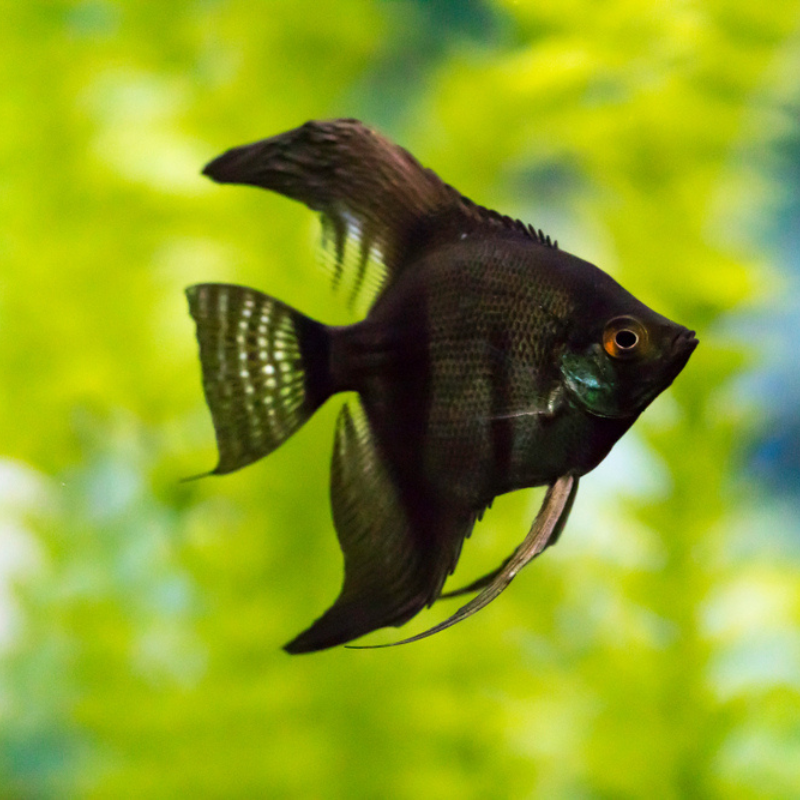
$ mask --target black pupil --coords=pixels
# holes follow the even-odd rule
[[[632,348],[638,343],[638,337],[633,331],[625,329],[620,331],[615,334],[615,342],[618,348],[623,350]]]

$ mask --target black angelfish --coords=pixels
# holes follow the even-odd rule
[[[345,582],[335,605],[284,648],[291,653],[311,652],[341,644],[386,625],[400,626],[438,598],[477,519],[497,495],[524,487],[548,485],[545,501],[526,539],[498,569],[454,594],[483,590],[449,619],[408,642],[442,630],[487,605],[505,589],[518,571],[559,537],[575,497],[579,478],[599,464],[647,405],[676,378],[698,343],[693,332],[650,310],[597,267],[563,251],[539,230],[474,204],[421,165],[411,155],[353,119],[309,123],[297,129],[223,154],[203,170],[217,182],[256,185],[288,196],[320,212],[334,262],[334,283],[343,283],[349,270],[352,298],[368,291],[368,276],[379,266],[373,302],[364,321],[345,327],[329,327],[260,292],[235,285],[199,284],[186,290],[199,341],[205,395],[213,417],[220,458],[214,474],[230,473],[272,452],[336,392],[357,391],[359,400],[343,406],[336,427],[331,479],[333,519],[344,556]]]

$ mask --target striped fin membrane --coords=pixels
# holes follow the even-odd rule
[[[476,516],[471,512],[461,513],[433,504],[430,499],[419,496],[413,508],[394,482],[361,401],[344,404],[338,419],[331,471],[331,498],[334,524],[344,556],[345,574],[342,590],[334,605],[308,629],[286,645],[285,650],[292,654],[309,652],[342,644],[381,627],[403,624],[438,596],[443,581],[454,565],[463,540],[471,531]]]
[[[343,643],[379,627],[404,621],[419,609],[421,603],[408,607],[416,594],[417,554],[408,527],[408,520],[395,488],[379,454],[360,402],[344,404],[338,417],[331,472],[331,497],[334,523],[344,556],[345,572],[344,584],[336,603],[308,629],[284,647],[290,653],[307,652]]]
[[[301,314],[282,302],[254,290],[234,285],[218,284],[201,284],[187,288],[190,312],[196,323],[205,396],[212,415],[219,451],[219,463],[211,474],[225,474],[250,464],[273,451],[303,424],[328,396],[320,390],[320,376],[308,375],[306,363],[324,353],[327,336],[324,326]],[[327,370],[327,358],[309,366],[318,370]]]
[[[364,219],[347,211],[337,211],[321,217],[321,247],[319,253],[319,261],[324,270],[330,274],[333,291],[343,297],[347,308],[361,317],[365,316],[375,299],[384,287],[387,279],[387,268],[385,264],[381,240]]]

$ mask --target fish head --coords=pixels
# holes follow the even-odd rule
[[[664,390],[670,385],[684,367],[698,343],[695,332],[653,311],[612,281],[611,291],[597,293],[575,319],[592,319],[590,324],[574,324],[561,354],[559,366],[564,384],[573,403],[595,416],[607,418],[622,418],[636,416]]]

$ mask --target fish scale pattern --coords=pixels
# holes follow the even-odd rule
[[[571,310],[562,293],[549,284],[547,273],[530,271],[514,250],[497,253],[476,243],[471,254],[443,251],[441,259],[430,259],[427,264],[431,371],[432,377],[430,409],[425,446],[426,475],[441,491],[464,503],[474,504],[476,498],[489,499],[503,482],[513,479],[521,429],[535,430],[541,423],[539,418],[548,413],[548,401],[558,384],[559,375],[553,368],[553,351]]]

